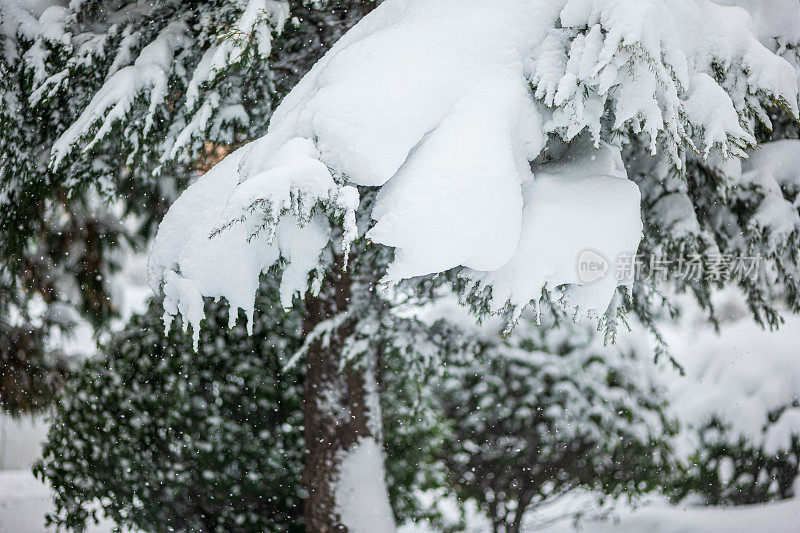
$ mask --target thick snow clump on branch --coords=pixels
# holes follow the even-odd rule
[[[224,297],[251,316],[258,276],[277,263],[283,267],[284,306],[331,264],[331,254],[322,253],[331,242],[345,250],[361,229],[370,240],[395,249],[386,282],[459,269],[476,290],[490,289],[492,310],[521,306],[566,283],[566,305],[602,313],[614,295],[615,280],[583,285],[576,275],[577,255],[588,247],[611,261],[620,254],[636,252],[642,231],[638,188],[628,178],[620,157],[620,143],[633,136],[644,137],[654,150],[662,148],[679,168],[687,151],[742,157],[755,142],[752,122],[739,117],[767,117],[760,102],[778,103],[797,116],[797,81],[793,66],[760,44],[746,11],[700,0],[387,0],[349,31],[313,68],[275,111],[267,134],[236,152],[193,185],[174,205],[160,228],[149,264],[152,289],[164,292],[166,315],[182,314],[196,331],[203,316],[202,296]],[[378,188],[372,209],[359,209],[359,189]],[[727,76],[717,75],[720,64],[730,69]]]

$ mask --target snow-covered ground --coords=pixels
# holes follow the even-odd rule
[[[676,507],[656,504],[633,511],[624,512],[619,519],[596,523],[584,523],[581,531],[591,533],[750,533],[762,531],[772,533],[797,533],[800,522],[800,499],[760,506],[749,506],[725,509],[719,508],[694,508],[687,506]],[[42,533],[48,530],[43,525],[43,516],[50,508],[48,489],[40,483],[27,471],[0,471],[0,533]],[[542,531],[549,533],[572,533],[575,529],[568,523],[560,523]],[[433,530],[423,524],[401,528],[401,533],[437,533]],[[89,533],[104,533],[112,530],[112,526],[108,523],[88,528]],[[478,521],[470,528],[470,533],[486,533],[488,524]]]
[[[798,533],[800,520],[800,498],[787,501],[763,505],[745,506],[733,508],[709,507],[696,507],[689,505],[672,506],[664,502],[657,502],[634,509],[618,509],[612,517],[601,521],[584,521],[577,527],[570,521],[561,521],[547,527],[523,527],[523,532],[562,533],[757,533],[763,532],[776,533]],[[466,533],[486,533],[491,531],[491,523],[475,514],[468,514]],[[398,533],[439,533],[426,523],[402,526]],[[553,512],[558,513],[560,509],[548,509],[547,516],[541,517],[544,523]],[[571,507],[581,504],[582,499],[578,498],[567,504]]]
[[[637,510],[621,518],[619,522],[611,521],[587,525],[582,531],[594,533],[752,533],[760,532],[781,533],[796,533],[800,528],[800,500],[789,501],[757,506],[745,506],[734,508],[704,508],[680,506],[655,505]],[[564,533],[575,530],[568,524],[561,524],[555,527],[544,530],[548,533]]]
[[[41,533],[49,530],[44,525],[44,516],[52,507],[51,499],[48,488],[36,479],[29,470],[12,470],[8,471],[0,471],[0,533]],[[86,533],[106,533],[112,530],[113,524],[104,523],[97,526],[87,528]]]
[[[29,418],[13,419],[9,416],[0,414],[0,533],[39,533],[47,531],[44,525],[44,515],[53,508],[49,488],[35,478],[31,472],[31,465],[40,455],[42,441],[46,438],[47,424],[42,418]],[[88,528],[86,533],[103,533],[112,531],[113,525],[107,523]]]
[[[15,419],[0,413],[0,471],[28,468],[39,455],[40,451],[40,443],[46,438],[47,426],[42,418],[27,418]]]
[[[789,501],[760,505],[731,508],[711,507],[697,507],[689,505],[672,506],[664,503],[654,504],[631,511],[624,511],[618,518],[584,525],[583,531],[594,533],[752,533],[760,532],[781,533],[795,533],[799,530],[800,510],[800,500],[795,499]],[[553,527],[542,530],[547,533],[564,533],[576,531],[569,523],[561,523]]]

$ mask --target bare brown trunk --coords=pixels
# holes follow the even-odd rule
[[[349,324],[345,324],[331,335],[330,342],[325,347],[318,341],[312,345],[306,355],[306,369],[304,399],[304,433],[306,448],[303,483],[307,493],[304,510],[306,529],[309,533],[347,532],[336,512],[334,490],[340,462],[345,452],[362,437],[372,436],[366,400],[367,394],[364,372],[348,367],[343,371],[339,368],[342,345],[349,331]],[[347,273],[339,273],[336,278],[325,286],[317,298],[307,297],[304,333],[308,334],[321,322],[347,310],[350,294],[350,280]]]

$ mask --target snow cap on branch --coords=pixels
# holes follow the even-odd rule
[[[566,303],[583,311],[605,311],[617,285],[612,276],[595,285],[583,284],[575,272],[580,251],[589,247],[610,260],[622,253],[636,253],[642,230],[638,191],[621,162],[619,144],[639,135],[667,153],[679,168],[687,151],[742,157],[755,142],[753,117],[766,118],[762,104],[779,104],[798,115],[797,77],[792,65],[760,44],[746,11],[705,0],[497,0],[489,4],[476,0],[387,0],[349,31],[284,100],[271,118],[268,134],[236,152],[193,185],[173,207],[159,230],[150,262],[150,286],[166,293],[166,315],[181,314],[198,328],[203,296],[223,296],[250,314],[258,276],[275,263],[284,264],[285,305],[332,263],[323,250],[335,241],[345,249],[356,236],[356,215],[361,228],[374,221],[365,237],[395,250],[387,282],[459,268],[476,288],[489,290],[492,310],[521,306],[567,284]],[[372,210],[359,210],[357,187],[379,189]],[[566,141],[562,156],[553,158],[548,149]],[[344,235],[334,228],[341,221]]]
[[[85,50],[76,55],[92,62],[92,56],[105,53],[105,40],[119,32],[122,36],[109,77],[77,120],[61,136],[52,147],[52,167],[58,167],[77,145],[87,138],[92,139],[82,147],[87,151],[109,134],[117,123],[130,117],[138,100],[143,100],[147,106],[142,128],[142,136],[149,133],[160,113],[171,104],[168,100],[171,78],[187,76],[185,92],[186,123],[172,129],[170,137],[163,146],[162,161],[176,158],[192,140],[207,130],[212,112],[220,106],[220,95],[213,90],[201,100],[203,89],[232,67],[242,62],[246,51],[252,47],[259,58],[265,61],[271,53],[272,31],[282,31],[289,15],[287,2],[273,0],[236,0],[228,9],[241,11],[233,26],[206,50],[193,70],[186,72],[185,63],[188,57],[194,54],[197,43],[191,34],[192,19],[184,13],[177,15],[141,49],[130,64],[133,52],[141,36],[139,31],[132,31],[133,23],[128,26],[114,23],[107,34],[82,34],[75,39]],[[63,83],[68,71],[63,70],[43,80],[35,94],[44,93],[48,87]],[[204,25],[213,25],[215,21],[203,20]]]

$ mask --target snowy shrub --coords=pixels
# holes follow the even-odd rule
[[[676,498],[692,496],[710,504],[754,504],[796,496],[800,449],[800,383],[795,346],[800,326],[796,317],[791,317],[778,332],[767,333],[746,318],[721,324],[720,336],[711,331],[702,331],[681,349],[679,359],[688,374],[684,377],[673,377],[669,380],[671,411],[681,422],[682,430],[677,441],[678,455],[683,466],[674,487]]]
[[[625,354],[602,346],[590,326],[566,324],[538,328],[526,317],[509,337],[485,336],[477,359],[461,367],[452,365],[441,388],[443,410],[452,430],[442,457],[448,469],[449,479],[460,501],[473,501],[489,516],[495,532],[517,532],[544,525],[536,510],[578,490],[595,494],[599,502],[625,497],[629,500],[664,487],[673,461],[668,444],[672,431],[666,412],[666,397],[632,353]],[[594,518],[603,514],[589,503],[560,517],[549,516],[544,520]]]
[[[134,317],[124,332],[117,335],[105,350],[106,356],[89,362],[70,380],[57,402],[42,460],[35,472],[53,486],[56,510],[49,519],[54,523],[77,531],[101,513],[123,527],[155,531],[302,531],[302,495],[299,478],[302,462],[301,388],[296,373],[282,370],[281,354],[298,348],[298,319],[278,313],[262,316],[251,337],[241,328],[227,329],[224,308],[213,315],[219,330],[204,335],[202,347],[196,355],[177,331],[165,339],[161,332],[160,313],[153,304],[149,313]]]
[[[108,516],[120,526],[155,531],[304,531],[302,513],[305,494],[300,476],[304,453],[302,393],[305,369],[287,363],[302,345],[301,316],[279,312],[278,290],[265,284],[260,292],[259,305],[275,312],[259,314],[250,336],[242,325],[228,330],[227,306],[211,303],[207,309],[217,327],[204,331],[196,354],[186,336],[177,330],[164,338],[161,307],[153,303],[146,314],[136,315],[102,352],[104,356],[90,361],[77,371],[58,398],[43,459],[34,470],[54,488],[56,511],[49,519],[52,523],[77,530],[99,516]],[[385,434],[390,501],[398,520],[428,516],[429,510],[418,500],[419,490],[443,484],[443,474],[434,464],[444,436],[438,415],[431,410],[431,399],[422,394],[421,383],[398,370],[407,360],[398,356],[403,334],[416,327],[413,319],[396,319],[402,323],[386,329],[396,334],[396,347],[388,335],[374,335],[367,341],[383,346],[378,370]],[[425,331],[449,337],[447,328],[438,324]]]
[[[789,446],[780,450],[771,450],[757,445],[740,436],[737,441],[729,427],[715,419],[705,427],[698,429],[699,449],[689,457],[687,469],[673,485],[674,498],[679,500],[688,496],[699,496],[704,503],[712,505],[736,505],[759,504],[794,497],[800,462],[800,432],[791,435]],[[768,429],[775,421],[768,421]]]

